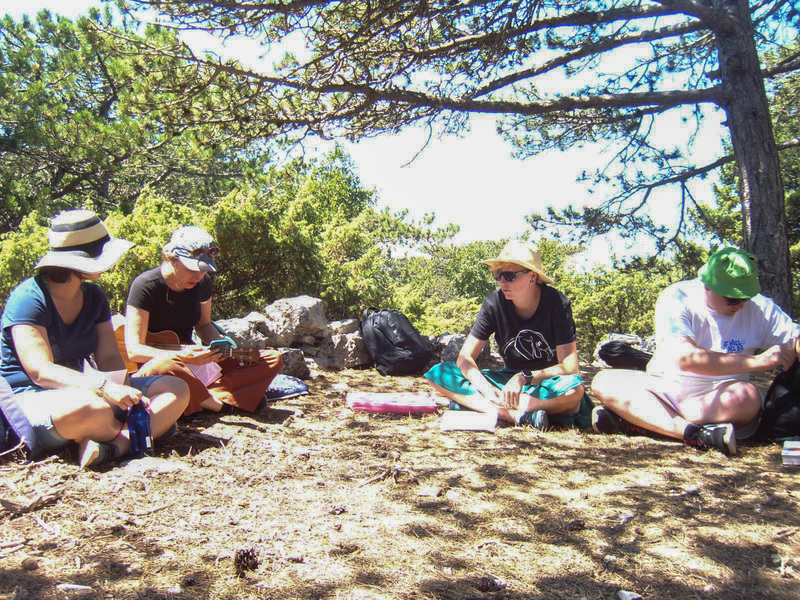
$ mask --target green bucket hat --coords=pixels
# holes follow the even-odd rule
[[[700,279],[709,290],[726,297],[749,299],[761,292],[761,288],[758,278],[758,269],[755,256],[741,249],[733,247],[725,247],[713,253],[698,273]]]

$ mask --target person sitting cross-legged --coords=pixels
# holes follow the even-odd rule
[[[549,285],[554,282],[542,270],[540,253],[533,244],[512,240],[502,250],[499,257],[482,261],[487,264],[500,288],[485,298],[477,319],[455,362],[443,362],[430,369],[425,376],[437,391],[462,407],[482,412],[496,412],[499,419],[540,429],[546,429],[551,421],[567,425],[590,426],[591,406],[579,376],[575,325],[572,317],[570,301],[564,294]],[[503,370],[480,370],[475,362],[493,333],[505,362]]]
[[[655,433],[683,440],[688,445],[716,449],[727,455],[736,454],[736,440],[752,436],[757,429],[762,403],[762,394],[749,379],[750,373],[767,371],[777,367],[788,368],[795,360],[799,350],[800,327],[770,299],[761,295],[755,256],[739,249],[728,246],[713,253],[694,279],[673,284],[660,293],[655,310],[656,350],[645,372],[609,369],[598,373],[592,383],[592,394],[603,404],[593,410],[593,428],[600,433]]]
[[[24,439],[32,459],[59,452],[74,442],[78,444],[78,462],[83,468],[126,456],[131,445],[125,423],[128,411],[134,405],[144,401],[151,415],[152,434],[155,439],[169,432],[189,403],[189,389],[181,379],[167,376],[128,377],[121,383],[115,383],[104,374],[84,367],[92,361],[100,371],[125,371],[125,365],[119,351],[112,326],[109,301],[95,282],[101,274],[113,267],[133,244],[125,240],[110,237],[100,218],[89,210],[70,210],[53,217],[49,234],[50,250],[36,265],[37,273],[17,286],[8,297],[3,314],[0,341],[0,374],[9,384],[14,396],[0,398],[0,408],[8,419],[19,426],[23,421],[31,439]]]

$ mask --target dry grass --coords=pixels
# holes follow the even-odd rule
[[[181,434],[157,446],[159,457],[87,473],[57,458],[33,466],[12,462],[0,466],[0,584],[0,598],[61,599],[65,597],[139,599],[359,598],[442,599],[612,599],[620,589],[634,591],[646,598],[798,599],[800,469],[782,466],[778,446],[747,446],[732,460],[716,452],[700,453],[672,442],[565,430],[546,432],[507,427],[492,433],[439,431],[435,415],[420,417],[355,414],[345,408],[342,384],[365,391],[412,390],[424,388],[420,378],[382,378],[373,371],[348,371],[318,376],[308,397],[289,400],[258,416],[201,416],[183,423]],[[89,590],[58,590],[59,583],[87,586]]]

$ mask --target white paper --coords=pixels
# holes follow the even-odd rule
[[[497,421],[497,412],[482,413],[476,411],[460,410],[446,410],[440,419],[440,427],[442,431],[470,430],[494,432]]]
[[[215,361],[204,365],[196,365],[188,364],[186,365],[203,385],[207,386],[218,380],[221,374],[221,368]]]

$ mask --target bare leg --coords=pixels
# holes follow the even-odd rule
[[[439,393],[445,397],[456,402],[461,405],[478,412],[487,412],[499,409],[487,397],[477,392],[472,394],[458,394],[444,388],[430,381],[427,382]]]
[[[543,400],[528,394],[521,394],[519,406],[517,410],[510,411],[512,415],[519,417],[526,412],[537,410],[544,410],[549,414],[553,415],[566,413],[575,414],[579,411],[584,392],[584,386],[578,386],[562,395],[554,398]]]
[[[682,439],[688,421],[682,417],[669,405],[654,394],[646,389],[646,385],[651,379],[645,372],[628,370],[605,370],[597,374],[592,383],[592,390],[595,397],[605,406],[633,425],[670,437]]]
[[[209,397],[202,401],[199,406],[205,410],[208,410],[214,412],[219,412],[225,404],[217,399],[212,395],[209,395]]]
[[[159,378],[150,385],[148,392],[150,399],[151,423],[151,430],[153,438],[157,438],[164,434],[183,413],[188,405],[190,393],[188,385],[178,377],[165,376]]]
[[[752,383],[745,381],[731,381],[723,384],[707,394],[690,397],[681,400],[680,405],[682,415],[690,422],[700,424],[729,422],[741,426],[750,423],[757,417],[761,409],[762,401],[760,392]]]

